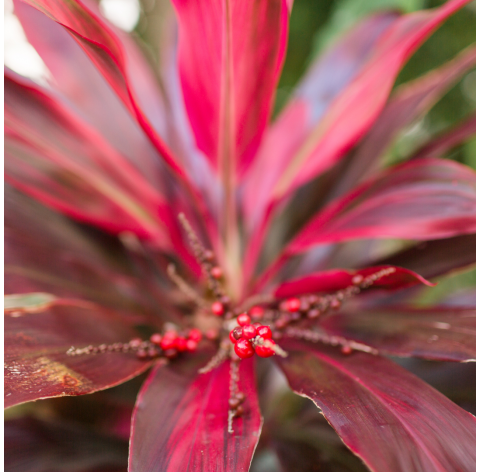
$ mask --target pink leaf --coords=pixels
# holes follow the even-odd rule
[[[398,87],[360,145],[354,152],[351,165],[343,176],[339,186],[336,187],[335,196],[340,195],[350,190],[355,184],[379,169],[381,165],[380,159],[402,130],[425,114],[462,76],[475,66],[476,58],[475,46],[472,46],[461,52],[451,61],[419,78]],[[431,157],[441,157],[432,153]]]
[[[244,214],[249,217],[249,225],[253,225],[264,209],[264,205],[270,197],[273,188],[295,153],[312,130],[317,122],[326,112],[333,101],[353,79],[365,65],[376,46],[378,39],[400,15],[393,13],[381,13],[368,18],[360,23],[329,50],[314,62],[296,90],[292,99],[268,131],[253,165],[246,177],[246,186],[243,196]]]
[[[132,326],[142,321],[83,301],[58,299],[36,312],[14,311],[5,317],[5,406],[9,407],[24,402],[53,397],[85,394],[108,388],[126,381],[144,371],[150,366],[149,362],[138,360],[133,353],[111,352],[95,355],[91,354],[74,356],[66,354],[70,347],[81,348],[91,345],[125,343],[138,335]]]
[[[241,361],[239,387],[246,396],[243,416],[233,420],[233,433],[228,433],[229,365],[228,361],[209,373],[200,374],[196,371],[203,365],[193,360],[173,366],[158,366],[154,368],[139,394],[133,418],[129,472],[152,472],[160,470],[166,472],[181,472],[189,470],[247,472],[259,438],[262,421],[260,415],[255,384],[254,365],[252,361]]]
[[[138,124],[134,116],[129,112],[86,54],[65,28],[34,8],[19,0],[14,0],[15,11],[24,29],[28,40],[32,44],[47,66],[54,79],[53,88],[58,91],[79,110],[83,118],[93,125],[115,148],[123,153],[151,184],[162,185],[162,164],[156,151]],[[153,93],[152,97],[158,97],[154,101],[159,111],[164,108],[157,92],[150,87],[148,91]],[[137,71],[132,77],[132,81],[137,81],[140,75]],[[125,34],[119,39],[124,42],[131,41]],[[131,46],[128,51],[134,51]]]
[[[418,357],[432,360],[449,361],[473,361],[476,357],[475,326],[475,310],[470,308],[451,308],[435,307],[427,309],[416,309],[405,307],[395,307],[389,306],[384,308],[352,311],[345,309],[340,313],[325,319],[319,325],[329,334],[343,337],[367,345],[376,349],[381,353],[386,355],[408,357]]]
[[[395,238],[424,240],[442,238],[475,232],[475,209],[474,172],[470,169],[452,161],[433,159],[425,159],[399,165],[360,186],[349,194],[331,204],[316,216],[311,221],[287,247],[286,254],[292,254],[304,251],[318,244],[364,238]]]
[[[183,93],[187,111],[199,149],[204,152],[214,167],[224,172],[229,168],[233,173],[237,168],[241,173],[248,167],[256,151],[269,118],[275,89],[285,54],[287,37],[288,9],[285,0],[255,0],[241,1],[209,0],[202,2],[191,0],[175,0],[174,4],[177,11],[179,22],[179,66]]]
[[[330,348],[316,348],[298,343],[284,343],[283,347],[289,351],[289,357],[278,361],[294,391],[313,400],[347,446],[366,463],[370,470],[377,472],[386,472],[475,470],[475,420],[471,415],[416,377],[387,359],[359,352],[344,357],[339,350]]]
[[[285,282],[280,285],[275,289],[274,294],[277,298],[284,298],[311,293],[326,293],[338,291],[353,285],[352,281],[354,276],[359,275],[365,277],[379,272],[384,269],[394,269],[393,272],[376,280],[371,287],[387,289],[398,289],[421,283],[432,286],[434,285],[419,275],[411,271],[399,267],[387,266],[376,266],[358,270],[349,270],[335,269],[311,274],[301,278]]]

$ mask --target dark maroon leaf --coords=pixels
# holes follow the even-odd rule
[[[407,287],[415,284],[422,283],[426,285],[433,285],[422,277],[411,271],[399,267],[387,266],[375,266],[364,269],[354,270],[333,269],[332,270],[314,273],[304,277],[295,280],[284,282],[274,291],[274,295],[278,298],[284,298],[308,293],[325,292],[333,292],[353,285],[352,281],[354,276],[358,275],[365,277],[382,271],[386,269],[394,271],[378,279],[373,283],[372,287],[387,289],[395,289]]]
[[[348,191],[362,179],[381,167],[381,158],[403,129],[426,113],[440,98],[450,88],[468,71],[475,66],[476,54],[474,46],[462,52],[451,61],[419,78],[398,87],[352,157],[352,164],[342,177],[341,183],[336,189],[335,196],[339,196]],[[430,154],[430,157],[440,157],[440,154]]]
[[[45,398],[68,395],[80,395],[111,387],[138,375],[150,366],[149,362],[138,360],[134,353],[111,352],[71,356],[66,353],[70,347],[83,348],[92,345],[97,346],[103,344],[124,343],[139,335],[132,327],[141,321],[136,317],[120,314],[83,301],[75,300],[57,300],[43,311],[34,313],[25,313],[20,310],[5,316],[5,406],[9,407],[21,403]]]
[[[6,421],[5,426],[5,472],[119,472],[124,471],[127,463],[127,443],[110,437],[99,434],[95,431],[69,423],[42,420],[31,417],[25,417]]]
[[[474,172],[467,167],[451,161],[436,159],[426,159],[413,161],[397,166],[358,187],[350,193],[334,202],[312,219],[286,249],[286,253],[291,254],[304,251],[318,244],[366,238],[394,238],[428,240],[473,233],[475,228]]]
[[[5,196],[5,294],[20,294],[40,292],[50,293],[57,297],[83,299],[109,306],[139,311],[146,303],[142,296],[132,271],[126,251],[114,238],[100,238],[86,232],[65,218],[7,186]]]
[[[383,354],[396,356],[417,357],[435,360],[458,361],[473,361],[476,356],[475,323],[475,310],[470,308],[453,308],[435,307],[427,309],[418,309],[403,307],[387,307],[379,309],[345,311],[327,318],[320,323],[321,327],[329,334],[343,337],[373,347]]]
[[[448,274],[452,271],[473,265],[476,260],[476,236],[473,234],[444,239],[423,242],[413,247],[399,252],[381,260],[376,261],[376,264],[383,264],[400,266],[411,270],[422,275],[423,277],[430,278]]]
[[[130,472],[154,472],[213,471],[247,472],[260,435],[262,421],[257,401],[253,362],[244,360],[240,364],[240,375],[239,388],[246,396],[243,416],[233,420],[233,433],[228,433],[229,362],[225,361],[221,366],[206,374],[198,374],[198,370],[201,365],[198,358],[187,362],[170,366],[158,366],[154,368],[139,394],[133,420],[129,468]]]
[[[426,472],[453,471],[475,471],[475,418],[413,375],[385,358],[358,352],[345,356],[338,349],[308,345],[297,342],[284,342],[283,347],[290,353],[286,359],[277,359],[294,391],[313,400],[347,446],[366,463],[372,471],[387,472],[407,471]]]

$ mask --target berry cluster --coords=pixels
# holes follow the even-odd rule
[[[237,317],[238,326],[230,332],[229,337],[234,346],[234,350],[239,358],[244,359],[251,357],[255,354],[265,358],[270,357],[276,353],[276,345],[272,339],[272,333],[269,326],[264,326],[259,323],[251,324],[251,317],[245,313]]]
[[[154,333],[150,338],[150,342],[155,346],[161,348],[164,357],[169,359],[174,358],[180,353],[185,352],[194,352],[197,348],[198,344],[202,338],[202,334],[200,330],[194,328],[189,330],[186,336],[182,336],[173,330],[168,330],[162,335],[158,333]],[[139,352],[137,352],[137,356],[139,357]]]

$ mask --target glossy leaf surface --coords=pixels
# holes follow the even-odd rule
[[[415,284],[422,283],[426,285],[432,285],[432,284],[414,272],[399,267],[385,266],[377,266],[359,270],[346,270],[336,269],[322,272],[314,273],[304,277],[283,283],[275,290],[274,295],[279,298],[284,298],[302,294],[322,292],[333,292],[353,285],[352,280],[355,275],[359,275],[365,277],[378,272],[384,269],[393,269],[394,272],[380,278],[373,283],[372,287],[387,289],[394,289],[407,287]]]
[[[179,22],[179,70],[186,108],[199,149],[204,152],[214,167],[225,173],[237,167],[241,170],[245,169],[253,158],[268,121],[277,82],[283,62],[287,38],[288,9],[285,0],[252,0],[242,1],[208,0],[200,3],[194,0],[174,0]]]
[[[313,400],[347,446],[366,463],[371,470],[378,472],[395,472],[400,471],[433,472],[458,470],[475,471],[475,418],[416,377],[390,361],[381,357],[358,352],[344,357],[337,349],[316,347],[287,341],[283,345],[289,352],[289,357],[278,361],[294,391]]]
[[[89,429],[66,423],[42,420],[31,417],[25,417],[6,421],[5,426],[5,472],[70,472],[74,471],[91,472],[124,472],[127,459],[127,448],[125,442],[103,435]]]
[[[440,67],[412,81],[402,85],[397,88],[362,142],[351,157],[352,163],[347,172],[341,179],[341,185],[336,188],[336,196],[349,191],[355,184],[381,167],[381,158],[402,131],[404,129],[427,113],[432,106],[465,74],[475,65],[476,59],[475,47],[470,47],[458,54],[454,59]],[[430,157],[441,157],[433,153]]]
[[[16,313],[5,316],[5,408],[24,402],[57,396],[87,394],[119,384],[139,374],[149,367],[149,362],[138,360],[133,353],[111,352],[95,355],[91,354],[74,356],[66,355],[69,347],[82,348],[91,345],[109,344],[128,341],[139,334],[132,328],[140,319],[104,309],[89,303],[75,300],[58,300],[55,304],[41,312],[26,314]]]
[[[198,359],[179,363],[170,367],[158,366],[154,368],[139,394],[133,419],[129,472],[152,472],[160,470],[167,472],[180,472],[192,470],[209,472],[213,470],[219,471],[244,472],[248,471],[259,437],[262,422],[257,401],[253,362],[244,360],[240,364],[239,388],[246,396],[243,416],[233,420],[233,433],[228,433],[229,362],[225,362],[220,366],[207,374],[200,374],[196,371],[203,366]]]
[[[434,360],[455,361],[463,361],[474,360],[476,356],[475,319],[475,310],[470,308],[455,307],[451,308],[435,307],[427,309],[418,309],[394,306],[383,309],[345,310],[321,321],[320,326],[330,334],[344,337],[370,346],[378,350],[381,354],[394,356],[417,357]]]
[[[424,159],[399,165],[360,186],[342,198],[334,202],[316,216],[311,221],[289,245],[286,252],[291,254],[304,251],[317,244],[365,238],[391,238],[427,240],[473,233],[475,229],[474,171],[455,162],[436,159]]]

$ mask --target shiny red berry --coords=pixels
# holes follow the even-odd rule
[[[229,337],[230,341],[234,344],[237,342],[238,338],[236,338],[234,334],[234,330],[233,330],[229,333]]]
[[[199,342],[202,338],[202,333],[199,329],[195,328],[194,328],[190,330],[188,334],[188,339],[190,339],[196,342]]]
[[[162,339],[162,335],[158,333],[154,333],[150,338],[150,340],[152,343],[160,346]]]
[[[255,337],[257,333],[257,332],[256,328],[252,325],[249,324],[244,326],[243,325],[242,334],[245,339],[251,339]]]
[[[351,354],[353,350],[352,349],[349,345],[343,345],[341,349],[342,354],[347,355]]]
[[[297,298],[291,298],[286,301],[286,307],[287,311],[294,312],[298,311],[300,307],[301,303],[299,299]]]
[[[269,326],[261,326],[257,328],[257,335],[258,335],[265,339],[271,339],[272,337],[272,332]]]
[[[255,349],[256,354],[260,357],[266,358],[269,357],[273,356],[275,353],[271,346],[266,344],[256,346]]]
[[[240,327],[241,326],[245,326],[250,324],[251,322],[251,320],[247,313],[243,313],[237,317],[237,321]]]
[[[244,359],[249,358],[253,356],[255,351],[254,350],[251,344],[251,342],[246,339],[241,339],[236,342],[236,343],[234,347],[235,353],[242,359]]]
[[[188,339],[186,342],[186,350],[189,352],[194,352],[197,348],[198,343],[194,340],[192,339]]]
[[[249,311],[250,316],[254,319],[262,319],[263,316],[265,311],[264,308],[257,306],[253,306]]]
[[[216,266],[215,266],[211,269],[210,273],[215,279],[219,279],[222,277],[223,273],[222,269],[220,267]]]
[[[186,349],[186,339],[182,337],[178,337],[176,340],[176,344],[175,345],[176,349],[180,352],[184,352]]]
[[[217,316],[222,316],[224,313],[224,307],[222,303],[218,301],[217,301],[212,304],[211,309],[212,313]]]
[[[167,334],[166,333],[161,341],[160,346],[165,352],[165,350],[174,349],[176,348],[176,336],[169,335]]]

